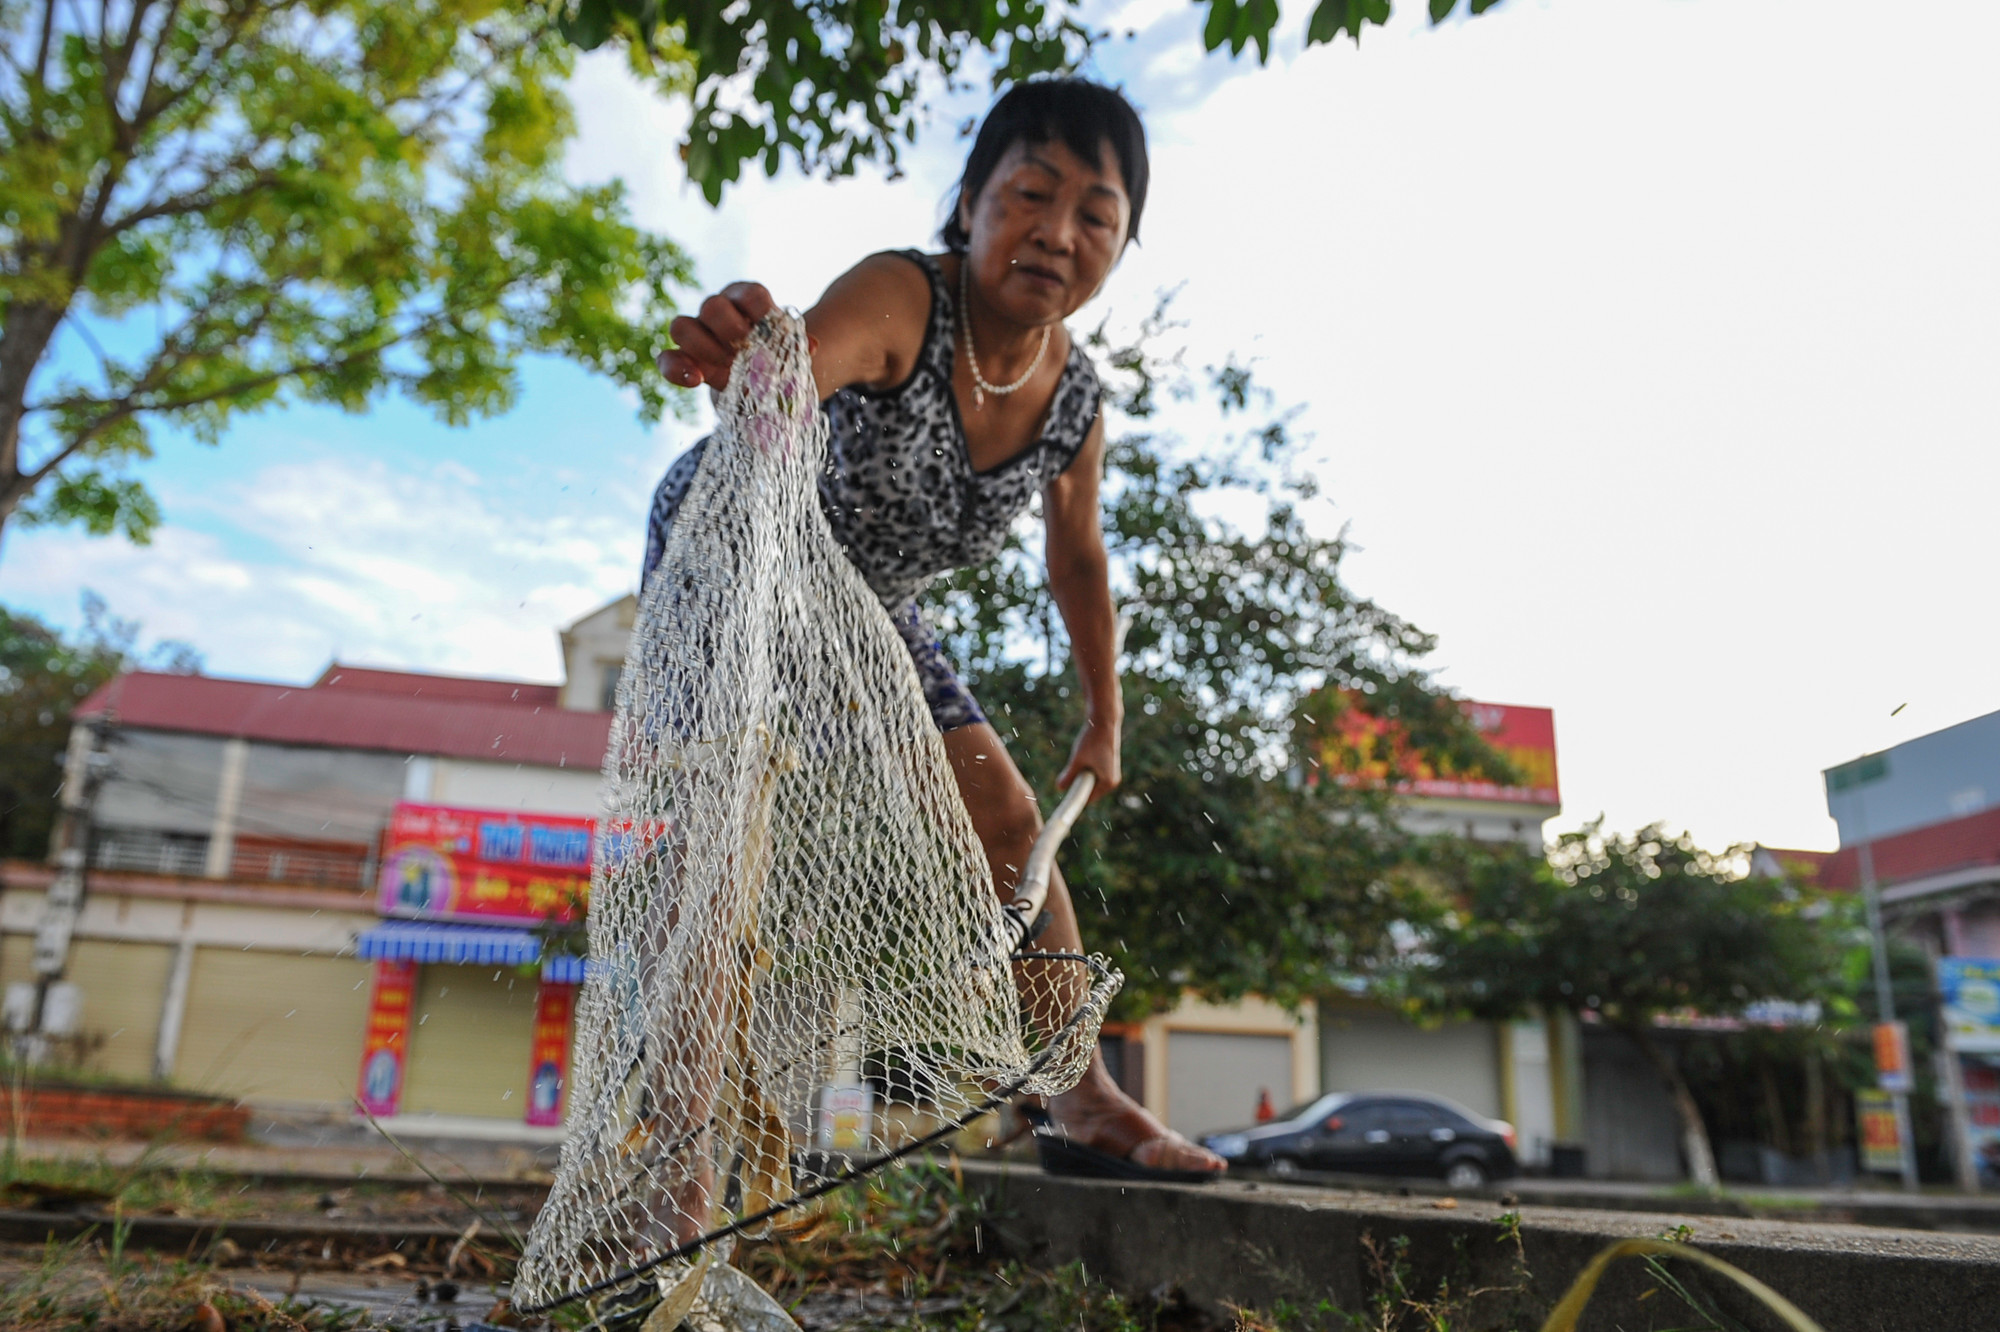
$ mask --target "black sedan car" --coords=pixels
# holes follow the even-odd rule
[[[1467,1189],[1517,1173],[1512,1125],[1477,1114],[1448,1100],[1428,1094],[1391,1092],[1351,1093],[1330,1093],[1271,1122],[1255,1127],[1203,1136],[1201,1143],[1235,1166],[1263,1168],[1275,1176],[1293,1175],[1302,1170],[1439,1178],[1452,1188]]]

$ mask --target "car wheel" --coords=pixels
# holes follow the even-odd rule
[[[1446,1169],[1444,1179],[1446,1186],[1455,1189],[1473,1189],[1481,1187],[1488,1181],[1487,1171],[1478,1161],[1471,1159],[1461,1159],[1451,1163]]]
[[[1295,1157],[1281,1155],[1271,1158],[1266,1165],[1266,1171],[1273,1176],[1283,1178],[1295,1177],[1300,1173],[1301,1167],[1299,1162]]]

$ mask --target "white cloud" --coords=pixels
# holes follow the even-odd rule
[[[1411,3],[1390,31],[1301,54],[1287,41],[1266,68],[1193,57],[1194,15],[1173,0],[1134,0],[1106,21],[1143,30],[1100,61],[1145,106],[1156,159],[1144,240],[1117,272],[1102,304],[1134,312],[1174,284],[1199,358],[1252,354],[1283,399],[1307,401],[1326,488],[1361,548],[1351,572],[1360,589],[1439,634],[1447,681],[1475,696],[1555,707],[1569,809],[1626,826],[1664,816],[1711,842],[1831,843],[1817,771],[1844,758],[1999,706],[2000,622],[1980,609],[2000,473],[2000,247],[2000,81],[1991,77],[2000,6],[1949,0],[1886,21],[1866,0],[1510,0],[1482,17],[1430,30]],[[577,502],[528,514],[481,471],[347,461],[268,468],[145,551],[58,534],[8,535],[7,599],[67,607],[87,584],[159,633],[191,638],[232,671],[302,677],[330,657],[552,678],[555,625],[630,586],[645,482],[576,475]],[[713,211],[681,180],[678,115],[600,56],[575,79],[582,134],[569,166],[580,180],[625,176],[641,220],[690,246],[708,283],[755,276],[800,307],[865,252],[928,242],[964,149],[950,130],[985,98],[952,101],[910,157],[905,182],[746,180]],[[691,433],[672,425],[657,436],[661,459]]]
[[[636,579],[638,517],[624,505],[602,505],[592,514],[539,517],[498,507],[481,494],[478,478],[454,462],[398,470],[376,460],[320,460],[268,466],[210,498],[182,496],[172,510],[190,521],[226,517],[237,539],[229,542],[181,523],[168,523],[148,548],[64,532],[35,533],[9,563],[10,601],[61,608],[81,586],[100,591],[118,614],[141,621],[148,636],[192,641],[219,673],[292,680],[309,678],[331,661],[549,680],[561,675],[555,629],[631,588]],[[243,535],[263,544],[264,554],[243,552]]]

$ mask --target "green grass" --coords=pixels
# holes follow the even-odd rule
[[[202,1170],[172,1170],[155,1168],[144,1153],[134,1162],[120,1166],[101,1158],[25,1157],[10,1152],[0,1158],[0,1202],[22,1207],[39,1187],[102,1196],[95,1205],[108,1213],[114,1205],[126,1212],[209,1217],[228,1219],[253,1214],[257,1204],[245,1197],[236,1181]]]
[[[272,1302],[252,1292],[235,1289],[205,1264],[125,1251],[122,1225],[114,1224],[64,1243],[51,1242],[25,1260],[0,1261],[0,1326],[12,1332],[176,1332],[199,1327],[206,1308],[231,1332],[346,1332],[368,1325],[359,1313]]]

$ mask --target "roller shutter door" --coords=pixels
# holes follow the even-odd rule
[[[1268,1090],[1275,1108],[1282,1110],[1289,1103],[1292,1086],[1293,1041],[1290,1036],[1225,1033],[1170,1031],[1168,1041],[1168,1122],[1171,1127],[1191,1137],[1218,1130],[1243,1127],[1253,1123],[1260,1090]]]
[[[140,1080],[151,1078],[164,990],[173,959],[173,947],[165,944],[77,939],[72,946],[65,977],[82,991],[82,1029],[92,1047],[86,1056],[86,1069],[121,1078]]]
[[[173,1081],[189,1089],[237,1095],[257,1102],[315,1103],[329,1108],[349,1105],[356,1081],[369,1001],[369,964],[353,959],[219,948],[196,949],[187,1011]]]
[[[441,964],[421,967],[401,1113],[410,1114],[457,1115],[519,1120],[524,1114],[537,980],[519,975],[512,969]]]

